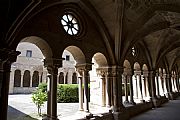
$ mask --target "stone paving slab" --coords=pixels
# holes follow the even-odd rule
[[[131,120],[180,120],[180,97],[176,100],[169,101],[168,103],[167,103],[163,105],[161,106],[163,107],[155,108],[153,109],[141,114],[130,119]]]

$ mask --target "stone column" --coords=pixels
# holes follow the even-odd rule
[[[176,79],[177,91],[180,92],[179,83],[179,76],[177,74]]]
[[[79,83],[79,110],[81,111],[85,110],[83,108],[83,94],[82,81],[82,76],[80,76],[78,77]]]
[[[106,78],[105,76],[106,82],[106,105],[107,107],[111,107],[112,103],[111,105],[111,81],[109,72],[107,70],[106,74]]]
[[[164,82],[164,95],[166,95],[168,93],[167,88],[167,83],[166,74],[163,74],[162,78]]]
[[[24,70],[21,70],[21,83],[20,87],[23,87],[23,82]]]
[[[89,99],[90,101],[89,97],[90,97],[89,93],[88,82],[90,78],[89,77],[89,72],[92,68],[92,64],[90,63],[86,63],[84,64],[77,64],[76,66],[76,70],[77,68],[79,72],[80,69],[82,72],[82,78],[84,82],[84,104],[85,102],[84,110],[85,112],[89,112]]]
[[[32,83],[33,85],[33,74],[35,73],[30,71],[30,87],[33,87]]]
[[[175,88],[175,92],[178,92],[177,86],[177,82],[176,79],[177,81],[176,77],[178,76],[174,75],[174,82]]]
[[[145,96],[149,98],[150,98],[149,83],[148,80],[148,72],[147,75],[144,76],[145,81],[145,85],[146,87],[145,86],[146,91]]]
[[[135,94],[134,94],[137,100],[138,98],[138,88],[137,75],[134,75],[134,81],[135,85],[133,86]]]
[[[150,96],[153,101],[157,99],[156,92],[155,80],[156,72],[155,70],[153,70],[149,71],[150,87],[150,92],[151,92]]]
[[[83,107],[83,91],[82,82],[83,84],[82,79],[82,70],[81,69],[77,69],[78,76],[79,90],[79,111],[83,111],[84,110]]]
[[[57,82],[58,68],[61,67],[62,67],[62,60],[64,59],[48,58],[47,58],[44,60],[44,64],[46,68],[47,66],[48,71],[50,74],[50,95],[47,97],[51,97],[47,99],[49,100],[50,98],[50,101],[48,101],[49,103],[48,109],[50,109],[50,111],[46,111],[51,115],[47,116],[45,116],[47,117],[42,119],[55,120],[57,120]]]
[[[125,68],[118,66],[112,66],[113,83],[113,98],[114,102],[113,111],[117,113],[122,112],[125,110],[125,109],[122,103],[122,79],[123,69]]]
[[[168,91],[167,95],[169,99],[173,99],[172,92],[172,85],[171,78],[171,74],[166,74],[167,87],[167,91]]]
[[[124,84],[125,98],[125,99],[124,103],[127,104],[129,103],[128,97],[128,93],[127,80],[127,75],[125,74],[121,75],[123,76],[122,79],[123,77]]]
[[[11,50],[4,48],[5,49],[0,49],[0,115],[2,120],[7,120],[7,116],[8,104],[8,98],[9,88],[9,84],[10,74],[11,64],[16,61],[17,56],[21,53],[20,52],[12,50]]]
[[[156,83],[156,86],[157,96],[160,97],[159,84],[159,75],[160,74],[156,73],[156,81],[155,79]]]
[[[130,74],[128,74],[127,77],[129,79],[130,87],[130,104],[135,105],[136,103],[134,101],[133,95],[134,97],[133,92],[133,88],[132,75]]]
[[[9,89],[9,93],[12,94],[14,89],[14,81],[15,69],[11,68],[10,77]]]

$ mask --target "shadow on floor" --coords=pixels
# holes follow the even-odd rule
[[[35,118],[33,118],[30,116],[14,108],[10,106],[8,106],[8,109],[7,120],[39,120]]]

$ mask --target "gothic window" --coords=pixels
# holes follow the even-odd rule
[[[30,87],[30,72],[31,71],[27,70],[24,72],[23,79],[23,87]]]
[[[59,79],[59,84],[64,84],[64,73],[62,72],[60,72]]]
[[[77,84],[77,77],[76,73],[73,73],[72,80],[72,84]]]
[[[70,56],[68,55],[66,55],[66,61],[70,61]]]
[[[27,50],[26,53],[26,57],[32,57],[32,51],[31,50]]]
[[[76,35],[79,31],[79,25],[76,18],[72,15],[70,14],[66,14],[62,16],[64,17],[61,18],[61,24],[62,24],[65,31],[70,35]]]
[[[14,77],[14,87],[20,87],[21,85],[21,71],[19,70],[15,70]]]
[[[38,71],[34,71],[32,79],[32,87],[38,87],[39,81],[39,72]]]
[[[133,56],[136,56],[136,52],[135,47],[132,47],[132,51],[131,51]]]

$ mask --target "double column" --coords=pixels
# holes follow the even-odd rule
[[[92,68],[92,64],[90,63],[86,63],[82,64],[77,64],[76,67],[77,72],[78,70],[79,75],[78,79],[79,77],[79,110],[84,110],[85,112],[89,112],[89,105],[90,95],[88,84],[90,80],[89,76],[89,72]],[[85,104],[83,109],[83,91],[82,84],[84,81],[84,102]]]
[[[6,120],[7,118],[8,98],[9,88],[10,74],[11,64],[16,61],[17,55],[21,54],[20,53],[20,52],[12,50],[11,50],[4,48],[5,49],[0,49],[0,115],[2,120]]]
[[[118,66],[112,66],[111,68],[111,72],[113,80],[113,112],[117,113],[122,112],[124,112],[125,108],[122,103],[122,79],[123,69],[125,68]]]
[[[48,78],[49,76],[48,89],[49,87],[48,92],[48,97],[47,114],[46,118],[43,118],[43,120],[57,120],[57,82],[58,68],[61,67],[62,67],[62,61],[63,59],[47,58],[44,61],[44,66],[48,68],[47,69],[49,74]]]

